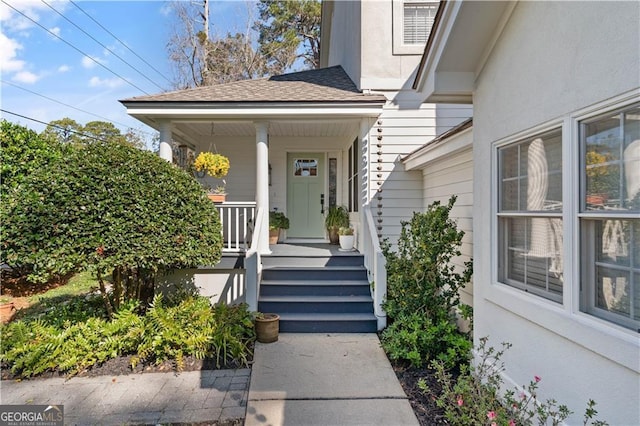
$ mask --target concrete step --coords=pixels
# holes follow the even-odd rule
[[[373,305],[371,296],[261,296],[258,303],[258,309],[262,312],[271,312],[280,314],[293,313],[367,313],[373,313]]]
[[[339,314],[335,313],[308,313],[304,314],[298,313],[286,313],[280,315],[280,332],[307,333],[375,333],[377,330],[377,319],[373,313],[343,313]]]
[[[272,280],[276,281],[291,280],[303,280],[307,281],[312,280],[341,280],[346,281],[361,280],[368,281],[366,268],[359,266],[303,267],[293,267],[277,266],[275,267],[263,267],[262,276],[262,280]]]
[[[370,296],[371,292],[369,283],[364,280],[313,280],[309,281],[305,280],[262,280],[260,290],[261,296],[299,296],[304,295],[323,296]]]

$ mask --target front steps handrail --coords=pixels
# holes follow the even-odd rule
[[[245,276],[246,287],[245,291],[246,297],[246,302],[250,311],[258,311],[258,297],[260,289],[260,285],[262,269],[262,261],[260,251],[260,243],[263,238],[268,238],[268,234],[266,235],[261,231],[263,228],[262,223],[265,219],[265,215],[262,208],[258,208],[255,217],[255,225],[250,247],[245,256]]]
[[[387,323],[386,312],[383,310],[382,305],[386,297],[387,287],[386,260],[380,246],[378,236],[374,219],[369,205],[365,205],[364,208],[365,229],[363,233],[363,251],[365,266],[368,272],[370,284],[372,282],[372,295],[374,302],[374,311],[378,324],[378,330],[384,329]]]

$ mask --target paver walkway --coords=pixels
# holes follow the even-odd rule
[[[245,417],[250,369],[232,370],[210,370],[176,373],[149,373],[114,376],[64,378],[38,379],[19,382],[13,381],[2,381],[0,385],[0,404],[63,404],[65,424],[91,425],[96,424],[110,425],[127,424],[196,423]]]
[[[415,415],[382,349],[377,334],[303,334],[281,333],[278,342],[267,344],[256,343],[253,369],[215,370],[176,373],[149,373],[114,376],[38,379],[21,381],[1,381],[0,386],[0,404],[63,404],[65,424],[94,425],[201,423],[245,417],[245,426],[316,425],[326,426],[341,425],[419,425]]]

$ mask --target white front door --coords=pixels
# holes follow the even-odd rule
[[[325,194],[325,153],[288,153],[287,158],[287,216],[290,222],[290,227],[287,233],[287,238],[321,238],[325,237],[323,206]]]

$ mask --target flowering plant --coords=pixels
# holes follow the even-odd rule
[[[220,154],[208,152],[201,152],[195,160],[194,167],[196,171],[204,171],[212,177],[219,178],[226,176],[230,168],[230,163],[228,158]]]
[[[542,401],[537,398],[537,390],[542,377],[535,375],[528,385],[514,390],[507,390],[503,395],[500,391],[503,385],[501,373],[505,370],[504,363],[499,360],[506,350],[511,347],[511,343],[503,343],[501,351],[487,346],[488,338],[483,336],[477,349],[478,361],[475,366],[461,365],[460,374],[455,380],[447,370],[442,362],[432,362],[438,381],[442,386],[442,393],[435,396],[437,405],[445,410],[445,417],[451,425],[524,426],[541,425],[561,425],[572,413],[566,405],[559,404],[554,398]],[[597,412],[594,407],[596,403],[589,399],[584,416],[584,425],[603,426],[608,423],[598,420],[593,420]],[[423,380],[418,385],[425,391],[432,393]]]

